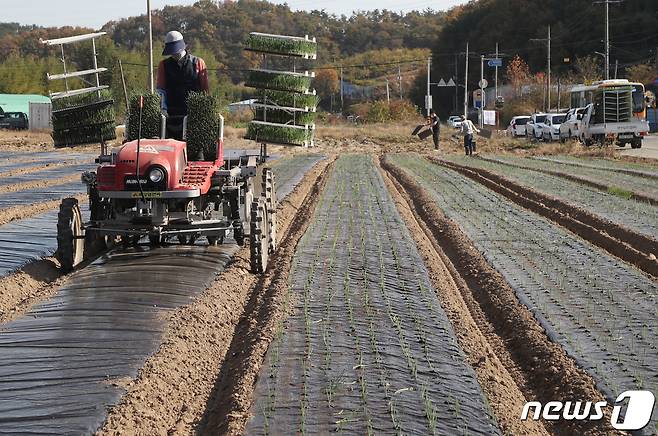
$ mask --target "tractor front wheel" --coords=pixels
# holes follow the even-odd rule
[[[269,240],[268,217],[268,213],[264,198],[260,197],[252,202],[250,228],[250,260],[252,272],[258,274],[264,273],[266,271],[269,258]]]
[[[65,272],[71,272],[84,258],[84,254],[85,238],[82,220],[82,215],[78,204],[78,200],[74,198],[67,198],[62,201],[58,215],[57,234],[57,240],[58,246],[56,256],[61,265],[61,269]]]

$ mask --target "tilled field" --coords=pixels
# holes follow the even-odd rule
[[[658,359],[658,326],[656,322],[658,302],[658,287],[655,282],[635,269],[550,222],[511,203],[504,198],[455,172],[424,160],[415,155],[395,155],[390,160],[409,172],[432,195],[441,209],[459,225],[487,259],[515,289],[520,300],[531,309],[551,338],[562,345],[595,379],[599,387],[610,400],[626,389],[648,389],[655,392],[658,387],[654,364]]]
[[[658,186],[655,179],[645,177],[642,175],[635,175],[619,172],[612,172],[607,169],[602,169],[579,166],[567,165],[551,160],[543,160],[528,158],[522,158],[505,156],[503,157],[495,157],[495,161],[501,162],[521,167],[527,167],[533,169],[566,175],[574,179],[603,186],[622,195],[627,195],[636,194],[639,199],[643,199],[658,203]]]
[[[295,314],[278,328],[256,387],[253,417],[245,431],[249,434],[324,434],[337,431],[352,434],[498,434],[473,371],[465,362],[447,317],[441,308],[414,244],[370,156],[354,155],[338,159],[321,198],[313,222],[296,250],[286,301],[293,306]]]
[[[519,421],[525,401],[613,399],[625,389],[658,389],[654,365],[658,358],[658,288],[647,248],[653,249],[658,226],[656,208],[557,176],[477,159],[449,158],[457,172],[413,154],[378,156],[322,150],[323,155],[282,151],[272,163],[279,200],[278,250],[262,277],[249,272],[249,248],[235,245],[116,249],[70,275],[62,276],[54,266],[55,222],[59,198],[73,195],[85,198],[79,174],[91,160],[85,153],[0,153],[0,433],[117,434],[456,434],[611,435],[610,422]],[[527,165],[555,165],[562,173],[615,178],[619,175],[638,192],[650,193],[651,168],[612,163],[599,170],[597,161],[560,158],[518,160]],[[516,190],[490,175],[466,174],[455,162],[471,171],[490,170],[527,189]],[[531,196],[530,187],[559,200]],[[622,251],[612,250],[610,241],[622,243]]]
[[[445,158],[452,162],[471,167],[485,169],[517,182],[522,185],[563,200],[575,206],[589,211],[609,221],[620,224],[644,235],[654,238],[658,235],[658,207],[638,200],[628,199],[566,179],[556,176],[536,171],[519,168],[480,159],[453,156]]]

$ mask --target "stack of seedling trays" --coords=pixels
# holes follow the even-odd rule
[[[318,101],[315,90],[311,89],[314,73],[265,69],[254,69],[249,71],[246,86],[258,89],[258,96],[253,106],[255,116],[248,126],[246,138],[260,142],[309,147],[314,145],[315,118]],[[297,59],[312,60],[317,59],[317,44],[315,38],[274,35],[254,32],[249,35],[246,45],[246,50],[266,55],[274,55],[290,59],[293,64]]]
[[[60,147],[104,142],[116,139],[116,130],[114,104],[111,94],[107,89],[102,91],[69,96],[53,99],[52,103],[53,107],[52,117],[53,129],[52,136],[56,147]]]

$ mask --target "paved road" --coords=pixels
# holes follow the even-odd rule
[[[622,155],[642,157],[658,159],[658,136],[654,134],[648,137],[644,138],[642,148],[640,149],[632,149],[628,146],[624,149],[619,149]]]

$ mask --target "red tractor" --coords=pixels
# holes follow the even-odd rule
[[[56,255],[64,270],[69,271],[108,246],[115,243],[136,244],[147,239],[152,246],[178,241],[182,244],[194,244],[204,237],[210,245],[221,244],[230,235],[241,247],[249,237],[252,270],[256,273],[263,273],[267,267],[268,256],[276,249],[276,198],[273,174],[269,168],[263,168],[260,187],[254,185],[258,165],[264,162],[267,154],[262,151],[223,151],[223,118],[221,118],[217,142],[216,159],[211,161],[190,161],[186,142],[173,139],[139,139],[127,142],[109,154],[104,146],[97,161],[99,165],[95,172],[86,172],[81,176],[88,189],[90,220],[85,223],[77,199],[69,198],[62,201],[58,217],[57,236],[58,247]],[[183,121],[183,133],[187,124]]]

